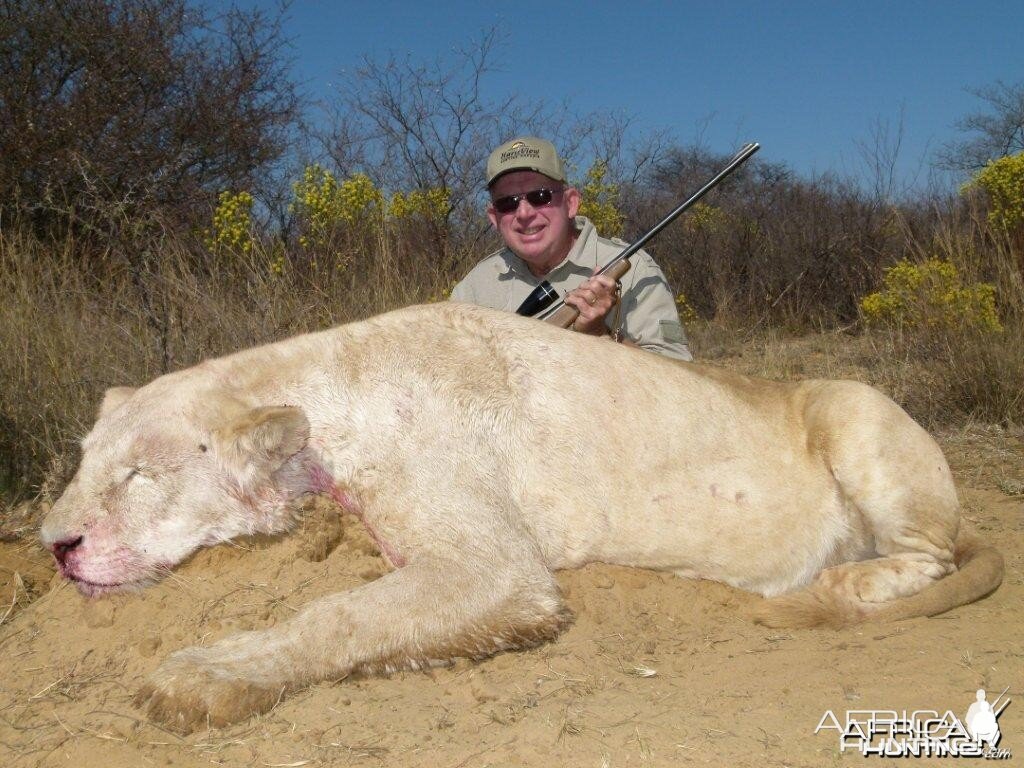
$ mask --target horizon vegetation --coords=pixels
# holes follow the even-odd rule
[[[490,149],[516,133],[545,134],[561,148],[590,216],[605,235],[637,236],[706,180],[724,159],[704,146],[681,144],[662,132],[641,130],[620,114],[600,120],[512,97],[493,102],[482,89],[498,39],[493,29],[463,52],[433,63],[369,59],[341,87],[330,119],[314,129],[286,65],[280,16],[236,9],[214,17],[189,0],[0,1],[0,138],[0,502],[58,495],[77,460],[77,440],[88,430],[105,387],[137,383],[208,357],[417,302],[443,300],[468,268],[498,243],[483,215],[483,164]],[[804,178],[782,163],[755,159],[648,247],[668,276],[700,359],[710,360],[765,333],[842,335],[864,374],[928,427],[976,420],[1017,427],[1024,423],[1024,81],[979,90],[986,108],[963,119],[963,137],[946,145],[935,164],[967,175],[962,189],[895,192],[892,170],[899,142],[885,136],[862,148],[871,183],[830,174]],[[765,362],[764,375],[791,375]]]

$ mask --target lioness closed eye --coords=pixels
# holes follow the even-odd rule
[[[567,618],[551,571],[597,561],[673,571],[682,576],[713,579],[766,596],[757,618],[772,625],[826,625],[934,614],[980,597],[1000,584],[1003,560],[995,550],[971,542],[960,527],[958,502],[949,469],[936,443],[895,404],[868,386],[847,382],[773,383],[674,361],[503,313],[453,303],[409,309],[221,358],[159,378],[138,390],[110,389],[84,447],[80,469],[43,524],[42,537],[64,575],[89,596],[145,584],[199,548],[243,534],[282,531],[293,522],[289,502],[310,492],[327,494],[364,521],[393,570],[377,581],[312,602],[287,623],[172,653],[138,694],[152,717],[181,729],[229,723],[269,709],[290,690],[357,671],[415,667],[537,643],[555,636]]]

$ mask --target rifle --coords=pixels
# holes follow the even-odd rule
[[[1009,684],[991,704],[991,706],[994,716],[997,717],[1001,714],[1002,710],[1012,701],[1008,698],[997,711],[996,707],[1000,700],[1007,692],[1009,688]]]
[[[689,198],[669,213],[649,231],[644,234],[597,271],[595,275],[606,274],[618,281],[631,267],[628,259],[670,223],[692,206],[761,148],[758,143],[746,143],[734,156],[725,167]],[[520,315],[532,316],[563,328],[569,328],[579,315],[577,308],[566,304],[551,284],[546,279],[534,289],[515,312]]]

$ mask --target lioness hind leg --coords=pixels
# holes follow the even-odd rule
[[[952,570],[952,562],[942,563],[921,554],[907,554],[839,565],[824,570],[817,578],[816,585],[832,593],[837,599],[864,606],[868,610],[871,605],[880,604],[917,593]]]
[[[756,608],[755,620],[768,626],[779,627],[843,626],[869,618],[872,612],[881,610],[893,601],[916,594],[955,569],[952,560],[943,562],[923,553],[908,553],[902,555],[845,563],[825,569],[808,588],[766,600]]]
[[[925,514],[915,515],[913,505],[897,505],[886,515],[877,514],[873,523],[874,549],[880,556],[866,560],[842,563],[823,569],[808,588],[765,600],[755,611],[755,621],[775,627],[847,626],[870,618],[901,599],[915,595],[956,570],[954,537],[957,529],[954,495],[951,502],[930,498],[934,503]],[[926,519],[926,524],[913,526],[905,524],[914,517]],[[936,511],[945,509],[945,519],[940,521]],[[893,521],[902,521],[904,525],[896,528]]]
[[[916,595],[955,570],[954,549],[959,526],[959,504],[949,468],[936,442],[898,406],[882,394],[866,386],[850,382],[812,383],[804,414],[809,434],[816,438],[817,449],[831,474],[851,520],[851,528],[861,530],[873,549],[874,559],[836,564],[823,570],[808,588],[767,600],[757,609],[756,621],[774,626],[842,626],[861,621],[904,598]]]

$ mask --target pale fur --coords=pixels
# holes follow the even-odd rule
[[[774,383],[684,363],[503,313],[462,305],[446,304],[410,308],[358,323],[246,351],[160,378],[137,391],[113,390],[85,441],[79,472],[42,526],[46,546],[83,539],[63,557],[62,571],[90,595],[147,583],[200,547],[249,533],[283,531],[293,523],[290,501],[311,491],[329,494],[365,522],[396,569],[374,582],[315,601],[285,624],[176,652],[163,662],[139,695],[153,717],[182,729],[226,724],[268,709],[291,689],[353,673],[441,663],[458,656],[478,657],[552,638],[568,618],[551,571],[597,561],[651,568],[720,581],[767,596],[759,619],[769,624],[845,624],[875,615],[887,618],[936,613],[980,597],[1000,584],[1003,563],[995,550],[968,542],[959,531],[959,507],[949,468],[935,442],[896,405],[868,386],[850,382]]]

